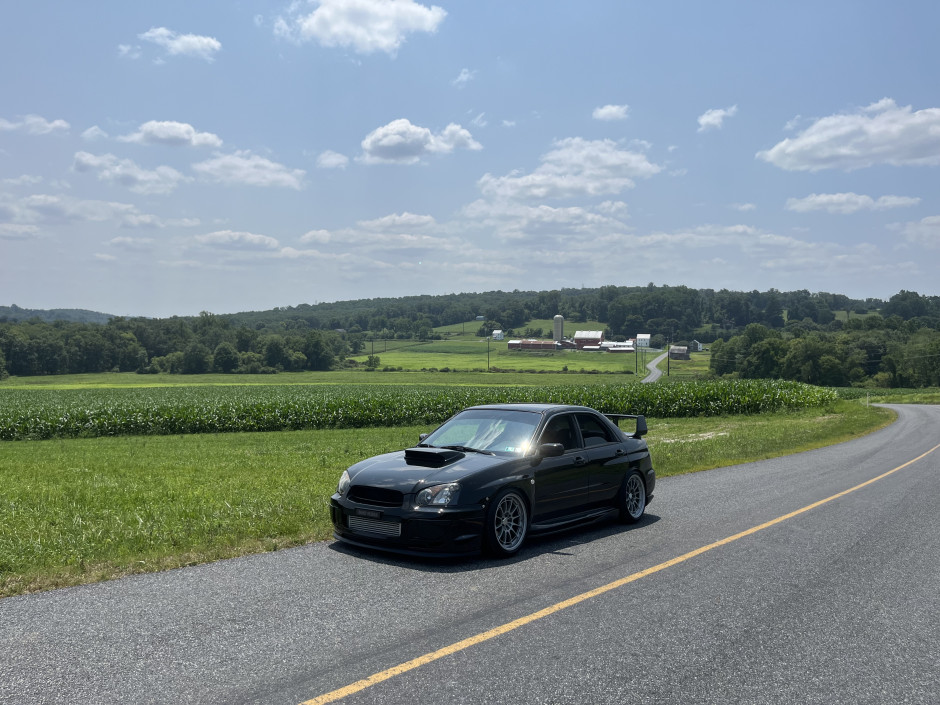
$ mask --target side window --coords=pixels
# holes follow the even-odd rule
[[[584,444],[587,447],[609,443],[615,440],[606,424],[596,417],[588,414],[578,414],[577,418]]]
[[[577,436],[572,425],[573,417],[571,414],[564,414],[551,419],[542,434],[540,443],[561,443],[564,447],[566,451],[579,447]]]

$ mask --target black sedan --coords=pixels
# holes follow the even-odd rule
[[[498,556],[516,554],[529,534],[555,531],[617,513],[626,524],[639,521],[652,497],[656,478],[644,436],[648,430],[644,416],[604,414],[583,406],[540,404],[505,404],[472,407],[458,413],[430,434],[423,434],[417,447],[369,458],[344,471],[329,505],[336,539],[360,546],[425,555],[451,555],[485,550]],[[633,432],[622,431],[617,424],[626,418],[636,422]]]

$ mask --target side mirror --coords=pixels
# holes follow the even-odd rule
[[[537,455],[539,458],[556,457],[563,455],[565,453],[563,444],[559,443],[545,443],[538,446]]]
[[[419,436],[419,442],[422,442],[431,434],[427,433],[421,433]]]

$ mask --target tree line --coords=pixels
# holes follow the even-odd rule
[[[931,384],[930,370],[939,366],[932,350],[940,328],[940,299],[903,290],[886,301],[871,298],[862,300],[825,292],[791,291],[740,292],[649,284],[645,286],[478,293],[344,301],[221,315],[204,312],[198,316],[160,319],[111,317],[81,321],[42,317],[16,307],[0,308],[0,375],[26,376],[113,371],[188,373],[248,373],[333,369],[362,350],[369,339],[433,339],[436,327],[484,319],[481,331],[497,328],[526,335],[538,332],[526,324],[562,314],[568,323],[597,322],[604,326],[607,338],[617,340],[649,332],[655,347],[694,340],[712,345],[714,374],[779,377],[823,384],[858,384],[873,381],[886,386]]]

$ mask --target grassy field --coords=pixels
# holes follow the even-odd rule
[[[10,595],[164,569],[322,540],[330,535],[327,502],[341,471],[352,463],[375,454],[412,445],[426,426],[392,428],[81,439],[0,443],[0,595]],[[649,440],[657,473],[660,477],[794,452],[854,437],[888,423],[891,414],[879,408],[844,401],[824,409],[756,416],[650,420]]]
[[[645,370],[634,354],[617,354],[595,351],[563,350],[549,351],[508,350],[508,341],[487,341],[483,339],[431,341],[393,350],[374,352],[380,359],[379,367],[401,368],[406,371],[436,370],[485,371],[494,369],[527,372],[585,372],[627,374],[632,375],[639,371],[641,377],[645,375]],[[365,364],[372,350],[367,344],[365,354],[353,357],[358,362]]]

